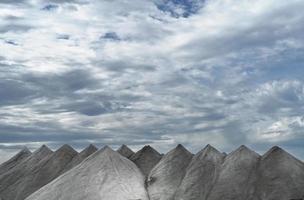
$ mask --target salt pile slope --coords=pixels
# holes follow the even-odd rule
[[[24,200],[28,196],[40,188],[53,180],[63,173],[65,166],[78,154],[73,148],[68,145],[64,145],[56,151],[47,159],[45,159],[26,173],[26,175],[19,179],[17,184],[18,190],[15,199],[18,200]]]
[[[180,186],[175,196],[175,200],[203,200],[207,199],[208,195],[216,181],[219,174],[220,168],[222,163],[225,156],[213,147],[211,145],[207,145],[204,149],[199,152],[192,158],[191,162],[187,168],[186,173]]]
[[[134,155],[134,153],[128,146],[124,145],[123,145],[116,151],[119,153],[123,156],[126,156],[124,157],[129,158],[133,155]]]
[[[304,198],[304,166],[303,162],[302,162],[286,152],[282,149],[278,147],[273,147],[262,157],[259,170],[260,172],[260,179],[257,185],[259,186],[258,193],[259,199],[266,200],[280,200],[299,199]]]
[[[257,179],[257,168],[259,161],[260,157],[258,154],[244,146],[242,146],[233,152],[227,155],[221,167],[221,170],[218,179],[215,184],[208,197],[206,198],[209,200],[246,200],[250,200],[257,199],[255,195],[255,186]]]
[[[65,168],[67,164],[71,162],[74,157],[78,154],[71,146],[67,145],[64,145],[61,147],[56,151],[46,160],[37,166],[27,173],[27,174],[20,182],[19,180],[21,188],[19,190],[16,200],[22,200],[24,199],[31,194],[50,182],[56,178],[63,173]]]
[[[26,200],[148,200],[147,194],[144,185],[144,177],[140,171],[134,163],[108,147],[105,147],[87,158],[81,163],[36,192],[27,198]]]
[[[188,151],[181,145],[178,145],[177,147],[166,154],[164,156],[157,165],[153,168],[148,177],[147,182],[147,187],[150,200],[169,200],[173,199],[177,189],[179,186],[185,174],[186,169],[192,158],[192,154]]]
[[[19,164],[10,170],[0,176],[0,197],[4,200],[17,200],[21,190],[26,186],[23,181],[26,180],[26,176],[35,169],[47,160],[49,159],[49,158],[53,153],[49,148],[44,145],[37,150]],[[22,200],[25,198],[18,198]]]
[[[85,159],[89,156],[94,153],[98,150],[94,145],[91,144],[82,151],[74,157],[73,157],[72,161],[68,163],[63,171],[65,172],[71,169],[79,164]]]
[[[149,176],[148,175],[154,166],[160,161],[161,157],[162,157],[160,153],[159,153],[154,149],[150,146],[149,145],[145,146],[140,150],[130,157],[130,161],[131,160],[135,163],[145,176]]]
[[[10,159],[9,160],[5,162],[0,165],[0,175],[3,174],[3,173],[8,171],[16,166],[23,161],[23,160],[31,155],[31,153],[28,149],[28,148],[24,147],[26,148],[23,149]]]

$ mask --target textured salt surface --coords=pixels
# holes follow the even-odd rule
[[[96,152],[96,148],[92,144],[79,154],[68,145],[64,145],[54,153],[44,145],[32,154],[26,149],[20,152],[10,160],[0,166],[3,172],[0,176],[0,200],[22,200],[36,190],[27,200],[140,200],[148,200],[148,194],[151,200],[270,200],[279,200],[304,199],[304,163],[278,147],[274,147],[262,156],[260,156],[246,147],[242,146],[228,155],[219,152],[209,144],[194,156],[180,145],[163,156],[159,162],[161,155],[150,146],[146,146],[128,159],[126,157],[131,154],[131,150],[124,145],[116,152],[107,147]],[[146,179],[142,172],[146,173],[150,172]],[[137,165],[133,164],[132,159]]]
[[[28,149],[28,148],[24,147],[26,148],[23,149],[10,159],[9,160],[5,162],[0,165],[0,175],[10,170],[16,166],[23,161],[23,160],[31,155],[31,153]]]
[[[140,150],[130,157],[130,161],[131,160],[135,163],[145,176],[149,176],[148,175],[154,166],[160,161],[161,157],[162,157],[160,153],[159,153],[154,149],[151,146],[147,145],[149,146],[145,146]]]
[[[213,147],[208,144],[204,149],[199,152],[192,158],[191,162],[187,168],[186,173],[182,182],[177,191],[175,196],[175,200],[200,200],[207,199],[208,195],[215,183],[219,174],[220,168],[222,163],[225,156]]]
[[[248,199],[246,200],[254,199],[255,187],[257,176],[256,171],[258,163],[260,156],[256,153],[245,146],[242,146],[230,154],[228,154],[222,166],[217,180],[207,199],[210,200],[223,200],[221,199],[230,200],[241,200]]]
[[[25,200],[148,200],[147,194],[144,185],[144,177],[140,171],[134,163],[108,147],[106,147],[96,152],[74,168],[56,179],[30,196]]]
[[[119,153],[123,156],[126,156],[124,157],[129,158],[133,155],[134,155],[134,153],[128,146],[124,145],[123,145],[116,151]]]
[[[65,167],[63,171],[64,172],[65,172],[71,169],[79,164],[85,159],[89,156],[94,153],[98,150],[95,146],[91,144],[78,154],[74,157],[73,158]]]
[[[188,151],[181,145],[178,145],[176,148],[165,154],[158,164],[153,168],[148,177],[147,182],[148,193],[151,200],[166,200],[173,199],[174,195],[184,176],[186,171],[186,169],[192,158],[192,154]]]
[[[259,175],[260,179],[257,185],[258,189],[257,195],[263,200],[282,200],[297,199],[304,198],[304,166],[303,162],[302,162],[278,147],[273,147],[262,157],[259,168]]]
[[[27,178],[31,175],[29,174],[35,173],[36,170],[52,156],[53,152],[48,148],[44,145],[41,147],[33,153],[27,158],[25,159],[19,164],[10,170],[0,176],[0,197],[4,200],[22,200],[25,198],[22,198],[24,191],[28,186],[27,183],[31,181],[35,177]]]

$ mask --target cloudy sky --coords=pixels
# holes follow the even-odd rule
[[[304,159],[304,1],[300,0],[280,1],[272,0],[92,0],[0,0],[0,162],[6,159],[25,145],[34,149],[45,143],[54,149],[67,142],[77,149],[81,149],[91,142],[99,146],[107,144],[115,148],[124,143],[136,150],[146,144],[150,144],[159,150],[165,152],[180,142],[195,153],[209,143],[221,150],[229,152],[243,143],[262,154],[273,145],[279,145],[298,157]]]

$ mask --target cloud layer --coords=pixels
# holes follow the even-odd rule
[[[302,0],[281,1],[269,0],[265,1],[199,0],[188,1],[180,0],[135,0],[131,2],[120,0],[109,1],[87,0],[19,0],[17,1],[0,1],[0,155],[14,152],[24,144],[34,149],[44,142],[54,148],[64,143],[69,143],[79,149],[91,142],[99,145],[108,144],[114,147],[124,143],[136,149],[145,144],[153,145],[162,151],[166,151],[178,143],[182,143],[195,152],[208,143],[228,152],[242,144],[246,144],[262,153],[273,145],[280,145],[299,157],[304,159],[304,79],[303,57],[304,49],[304,14],[301,10],[304,5]]]

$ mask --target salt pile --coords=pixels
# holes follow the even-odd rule
[[[282,149],[275,146],[266,153],[262,157],[259,169],[260,176],[259,174],[260,179],[257,185],[258,189],[258,195],[260,199],[267,200],[271,200],[276,199],[280,200],[287,199],[297,199],[304,198],[304,163],[294,157]]]
[[[124,145],[123,145],[116,151],[119,153],[123,156],[126,156],[124,157],[129,158],[133,155],[134,155],[134,153],[128,146]]]
[[[106,147],[96,152],[74,168],[70,170],[33,194],[25,200],[105,200],[148,200],[147,194],[144,185],[144,177],[140,171],[134,163],[108,147]]]
[[[154,166],[160,161],[161,157],[162,157],[160,153],[159,153],[154,149],[150,146],[149,145],[145,146],[140,150],[130,157],[130,161],[131,160],[135,163],[145,176],[149,176],[148,175]]]
[[[23,161],[23,160],[31,155],[31,153],[28,148],[24,147],[26,148],[23,149],[10,159],[9,160],[5,162],[0,165],[0,175],[3,174],[3,173],[8,171],[16,166]]]
[[[185,174],[186,169],[192,158],[192,154],[181,145],[178,145],[176,148],[165,154],[158,164],[153,168],[148,177],[147,182],[148,193],[151,200],[166,200],[173,199],[177,189],[181,182]]]
[[[52,156],[53,152],[47,147],[44,145],[37,150],[24,160],[16,166],[5,173],[1,174],[0,179],[0,197],[4,200],[23,200],[25,195],[25,191],[29,186],[26,184],[34,180],[28,178],[31,174],[36,173],[37,170]]]
[[[207,145],[204,149],[199,152],[193,157],[191,162],[187,168],[185,176],[180,186],[179,187],[175,196],[175,200],[198,200],[207,199],[209,193],[213,187],[218,177],[221,165],[225,156],[213,147],[211,145]]]
[[[33,153],[25,148],[8,161],[0,165],[0,200],[54,200],[223,200],[300,200],[304,200],[304,163],[278,147],[274,147],[262,156],[256,153],[245,146],[240,147],[227,155],[221,153],[209,144],[194,156],[180,144],[163,156],[151,147],[146,146],[136,153],[123,144],[116,152],[107,146],[98,151],[96,147],[91,145],[78,154],[72,147],[65,145],[54,152],[44,145]]]
[[[94,153],[98,150],[94,145],[90,144],[89,146],[85,148],[85,149],[75,156],[73,158],[65,167],[64,172],[69,170],[81,163],[81,162],[89,156]]]
[[[230,200],[248,200],[255,199],[255,186],[257,179],[257,169],[260,157],[258,154],[243,145],[233,152],[227,155],[221,167],[218,178],[208,196],[207,200],[223,200],[221,199]]]

